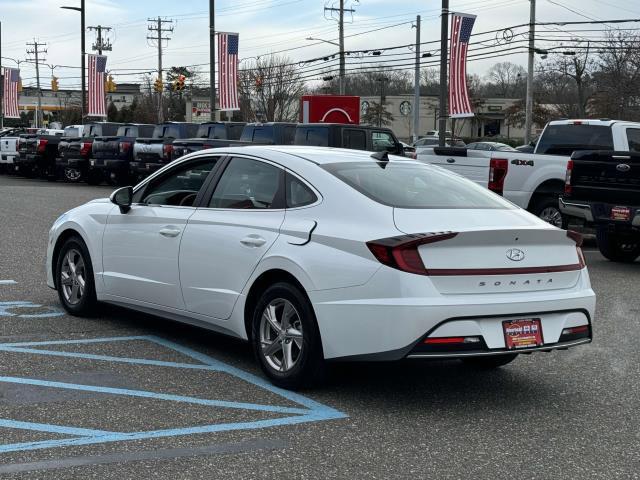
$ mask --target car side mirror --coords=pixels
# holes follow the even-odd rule
[[[132,202],[133,192],[133,187],[128,186],[117,189],[113,192],[110,197],[110,201],[119,207],[121,213],[125,214],[130,210]]]

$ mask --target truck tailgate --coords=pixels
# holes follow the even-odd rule
[[[418,160],[428,163],[436,165],[456,173],[475,182],[484,187],[488,186],[490,163],[491,154],[497,152],[481,151],[468,151],[464,148],[459,148],[435,147],[420,151],[418,155]]]

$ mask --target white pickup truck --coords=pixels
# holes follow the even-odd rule
[[[19,138],[18,135],[23,132],[19,129],[6,129],[0,133],[0,172],[12,172],[14,168],[15,159],[18,155],[18,147],[17,143]]]
[[[559,209],[558,198],[564,191],[567,163],[573,151],[580,150],[597,150],[640,151],[640,123],[627,122],[614,120],[559,120],[548,123],[539,138],[533,153],[528,154],[519,152],[468,150],[464,148],[441,147],[418,149],[416,154],[419,161],[435,164],[464,176],[501,195],[521,207],[526,209],[558,227],[563,227],[563,218]]]

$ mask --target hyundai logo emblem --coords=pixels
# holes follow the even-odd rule
[[[507,258],[513,261],[520,261],[524,259],[525,257],[525,253],[521,250],[516,248],[512,248],[512,249],[507,250],[506,254]]]
[[[617,170],[621,172],[626,172],[630,171],[631,167],[630,165],[626,164],[618,164],[616,167]]]

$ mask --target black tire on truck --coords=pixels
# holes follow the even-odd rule
[[[630,235],[621,235],[617,232],[608,230],[606,226],[603,227],[598,227],[596,232],[597,244],[602,255],[610,261],[626,263],[634,262],[640,255],[640,233],[634,237]]]
[[[568,225],[568,219],[564,216],[562,214],[559,208],[559,195],[557,196],[541,196],[533,201],[529,210],[530,212],[549,223],[555,226],[566,230]]]

